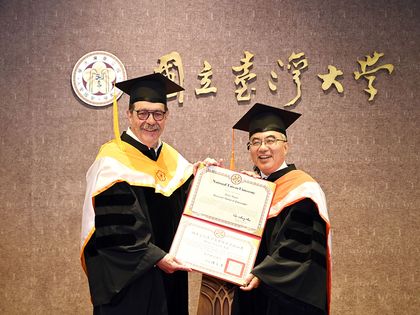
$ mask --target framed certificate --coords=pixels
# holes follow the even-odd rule
[[[224,280],[240,285],[245,284],[244,280],[253,267],[275,188],[276,184],[218,167],[201,167],[197,173],[190,191],[186,206],[171,248],[170,253],[193,269]]]

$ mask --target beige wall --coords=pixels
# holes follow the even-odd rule
[[[291,150],[288,161],[309,172],[320,182],[327,195],[333,233],[333,292],[332,315],[370,314],[416,314],[420,308],[419,251],[419,156],[420,6],[417,0],[335,1],[229,1],[81,1],[45,0],[40,1],[0,1],[0,27],[1,147],[0,220],[2,224],[0,254],[0,314],[90,314],[90,303],[86,279],[79,265],[79,235],[86,171],[92,162],[100,145],[112,137],[111,107],[96,109],[81,104],[72,93],[70,77],[73,66],[82,55],[93,50],[106,50],[118,56],[126,66],[129,77],[151,73],[160,56],[175,50],[181,54],[186,76],[184,106],[171,102],[170,119],[164,138],[192,161],[211,155],[229,160],[231,126],[256,101],[281,107],[295,95],[291,75],[275,67],[277,58],[285,61],[292,52],[305,52],[310,67],[302,75],[302,101],[291,109],[304,115],[290,130]],[[379,92],[374,102],[368,103],[365,80],[354,81],[352,74],[358,67],[357,61],[376,50],[386,54],[379,64],[390,63],[395,65],[395,73],[378,72],[376,83]],[[255,54],[253,72],[257,73],[256,92],[249,104],[238,105],[235,99],[232,66],[239,65],[245,49]],[[213,65],[213,85],[219,88],[217,95],[197,98],[192,90],[200,85],[197,76],[205,59]],[[323,93],[317,74],[326,73],[330,63],[343,71],[344,96],[335,91]],[[251,168],[245,147],[247,135],[236,133],[237,168]],[[274,96],[268,91],[267,82],[272,69],[281,74],[280,92]],[[127,97],[120,99],[120,115],[126,109]],[[127,126],[121,117],[121,127]]]

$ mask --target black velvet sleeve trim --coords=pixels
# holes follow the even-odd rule
[[[99,207],[118,206],[128,206],[134,204],[135,200],[135,197],[131,194],[114,194],[110,195],[104,194],[99,194],[99,195],[95,197],[95,207]]]
[[[285,232],[285,236],[287,239],[291,239],[296,241],[302,244],[307,245],[311,243],[312,241],[312,236],[307,234],[300,231],[295,230],[291,229],[287,229]]]
[[[312,250],[308,252],[302,253],[286,247],[284,247],[279,249],[279,256],[283,257],[283,258],[297,262],[302,263],[310,259],[312,259],[312,260],[323,268],[326,269],[326,257],[316,251]]]
[[[96,249],[100,249],[110,247],[123,246],[127,246],[134,245],[136,241],[136,239],[134,235],[130,234],[112,234],[114,235],[109,235],[96,238]]]
[[[106,226],[115,225],[123,225],[132,226],[136,223],[136,219],[133,215],[129,214],[106,214],[104,215],[96,215],[95,218],[95,227],[98,228]]]
[[[310,258],[310,252],[308,252],[302,253],[286,247],[283,247],[279,249],[279,254],[280,256],[289,260],[292,260],[297,262],[302,263]]]

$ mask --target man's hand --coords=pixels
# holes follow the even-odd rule
[[[166,254],[156,265],[162,270],[166,273],[172,273],[178,270],[181,270],[190,272],[193,270],[183,264],[170,254]]]
[[[260,283],[261,282],[259,278],[258,278],[252,274],[250,274],[245,278],[246,285],[240,287],[241,290],[246,291],[250,291],[258,287]]]
[[[223,167],[223,159],[219,159],[217,162],[215,159],[207,157],[204,161],[197,161],[193,166],[193,173],[195,177],[196,173],[197,172],[200,165],[203,164],[206,166],[214,166]]]

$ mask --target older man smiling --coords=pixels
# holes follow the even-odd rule
[[[235,124],[233,128],[249,132],[248,150],[257,175],[276,184],[276,189],[254,268],[247,278],[247,284],[235,291],[232,314],[237,315],[315,315],[328,314],[329,308],[331,263],[329,245],[329,222],[324,193],[317,182],[307,174],[299,170],[293,165],[288,165],[285,161],[289,148],[286,129],[299,118],[300,114],[257,103]]]

